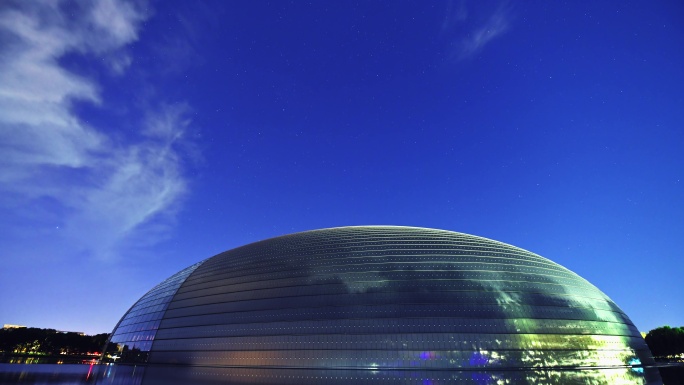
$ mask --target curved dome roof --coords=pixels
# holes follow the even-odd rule
[[[629,365],[654,362],[643,338],[624,312],[597,288],[573,272],[541,256],[507,244],[467,234],[423,228],[383,226],[364,226],[315,230],[273,238],[232,249],[182,270],[148,292],[127,312],[113,331],[111,342],[117,344],[119,362],[146,362],[148,372],[165,365],[155,376],[162,383],[197,383],[218,376],[228,383],[318,383],[322,380],[361,383],[380,377],[401,383],[413,383],[419,378],[440,381],[468,378],[487,369],[487,378],[526,376],[510,369],[542,370],[567,379],[567,368],[622,368],[607,374],[598,370],[590,372],[593,379],[611,378],[626,383],[644,383],[643,372],[631,370]]]

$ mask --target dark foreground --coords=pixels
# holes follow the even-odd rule
[[[524,370],[489,371],[394,371],[348,370],[309,371],[296,369],[260,370],[250,369],[203,367],[157,367],[96,365],[12,364],[0,364],[0,384],[67,385],[97,384],[120,385],[135,385],[148,384],[178,385],[241,384],[289,384],[293,385],[316,384],[395,384],[436,385],[457,384],[494,385],[498,383],[515,384],[615,384],[645,384],[684,385],[684,364],[671,364],[657,368],[632,368],[610,369],[536,371]],[[658,372],[663,379],[661,383]]]

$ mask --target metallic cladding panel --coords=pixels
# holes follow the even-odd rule
[[[381,226],[368,226],[317,230],[269,239],[227,251],[194,266],[165,307],[148,360],[149,364],[194,368],[187,373],[216,373],[235,378],[236,382],[272,383],[305,382],[305,377],[290,378],[285,373],[308,373],[312,378],[330,372],[342,381],[345,373],[356,381],[381,377],[400,383],[414,383],[418,371],[453,371],[452,379],[472,370],[566,370],[570,368],[616,368],[603,374],[597,369],[590,376],[597,383],[610,383],[618,377],[622,384],[658,383],[655,378],[630,370],[632,363],[652,364],[653,359],[642,337],[626,315],[601,291],[571,271],[542,257],[510,245],[470,235],[433,229]],[[239,380],[245,372],[254,378]]]
[[[116,346],[115,362],[128,363],[142,363],[146,362],[160,323],[171,299],[183,282],[201,263],[202,261],[180,271],[153,288],[134,304],[122,318],[116,326],[108,343]],[[107,354],[106,350],[103,355]]]

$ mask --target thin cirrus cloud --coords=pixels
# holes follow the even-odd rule
[[[454,59],[459,61],[471,58],[482,52],[485,47],[496,38],[500,36],[509,30],[512,16],[509,6],[505,3],[501,3],[490,14],[480,18],[476,15],[472,15],[468,12],[465,0],[458,3],[449,2],[447,9],[446,16],[442,25],[442,31],[447,32],[455,30],[459,30],[462,35],[454,43],[454,49],[452,53]]]
[[[178,203],[187,191],[187,181],[182,171],[183,160],[177,148],[188,143],[184,134],[188,128],[187,107],[183,104],[167,104],[147,113],[148,117],[137,126],[125,128],[136,132],[136,139],[124,141],[120,126],[97,127],[84,122],[72,109],[74,101],[87,101],[102,109],[107,109],[99,84],[92,79],[70,72],[60,64],[60,59],[69,54],[81,54],[104,59],[105,65],[113,76],[121,75],[131,63],[125,47],[138,39],[141,24],[148,16],[146,10],[131,2],[120,0],[103,0],[74,5],[57,2],[21,2],[0,11],[0,32],[5,36],[0,55],[0,207],[16,216],[40,216],[24,221],[62,229],[56,237],[66,237],[76,250],[102,258],[114,257],[122,246],[136,239],[154,240],[163,235]],[[31,210],[36,205],[49,200],[51,210]],[[0,220],[0,227],[10,228],[15,225]],[[135,235],[146,230],[144,238]]]

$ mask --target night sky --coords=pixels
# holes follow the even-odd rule
[[[148,3],[102,0],[76,2],[2,1],[0,11],[0,322],[91,333],[110,332],[124,312],[149,289],[182,268],[231,248],[270,237],[312,229],[353,225],[402,225],[444,229],[488,237],[535,252],[578,273],[611,297],[643,332],[662,325],[684,326],[684,3],[680,1],[361,1],[161,1]]]

